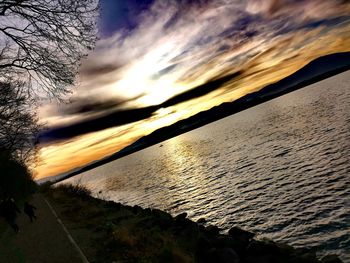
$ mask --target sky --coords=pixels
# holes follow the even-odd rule
[[[256,91],[293,73],[317,57],[336,52],[350,51],[350,2],[338,0],[212,0],[127,0],[101,0],[101,8],[99,22],[99,39],[95,48],[82,63],[77,83],[66,103],[51,102],[41,106],[39,113],[40,121],[49,127],[40,137],[39,156],[35,172],[38,179],[67,172],[112,154],[157,129],[166,126],[223,103],[232,101],[248,93]],[[204,91],[205,84],[224,77],[226,82]],[[189,91],[201,91],[201,97],[181,96],[176,100],[170,99]]]

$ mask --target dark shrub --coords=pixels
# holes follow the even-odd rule
[[[60,191],[72,196],[81,197],[90,197],[91,195],[91,190],[79,183],[75,184],[61,184],[55,187],[56,190]]]
[[[7,197],[11,197],[17,200],[22,200],[26,198],[31,194],[35,192],[37,187],[36,183],[34,182],[31,174],[25,165],[12,158],[8,155],[0,152],[0,199]]]

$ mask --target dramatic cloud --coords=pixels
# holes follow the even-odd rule
[[[349,50],[349,23],[350,5],[348,1],[328,0],[233,0],[201,1],[197,0],[119,1],[106,0],[101,2],[106,17],[101,17],[101,37],[94,52],[90,54],[80,69],[80,85],[76,87],[70,99],[71,103],[64,105],[45,105],[41,110],[41,119],[52,128],[62,129],[50,134],[51,138],[68,138],[119,126],[116,130],[123,129],[127,123],[130,133],[124,131],[119,139],[124,142],[112,148],[103,144],[106,150],[102,154],[109,154],[129,142],[160,127],[164,126],[226,101],[231,101],[249,92],[260,88],[294,72],[315,57],[334,52]],[[78,137],[75,144],[81,144],[82,137]],[[96,145],[102,148],[102,143],[99,139]],[[95,157],[90,156],[85,159],[92,161]],[[107,142],[107,132],[103,132]]]
[[[111,95],[122,94],[129,98],[144,95],[134,101],[136,106],[147,106],[164,101],[175,94],[180,93],[213,77],[230,67],[236,67],[250,57],[262,51],[265,47],[264,42],[272,40],[279,33],[287,32],[311,22],[332,18],[333,15],[340,15],[339,1],[304,1],[270,0],[230,1],[157,1],[146,10],[134,17],[134,23],[138,22],[136,27],[118,30],[112,37],[100,40],[96,50],[82,66],[82,92],[90,91],[92,96],[105,92]],[[208,64],[216,64],[208,69]],[[250,44],[249,51],[244,47]]]
[[[202,96],[222,87],[222,85],[240,75],[241,73],[237,72],[211,81],[175,96],[158,105],[151,106],[140,108],[114,110],[103,115],[91,116],[75,123],[66,125],[53,127],[48,130],[43,132],[39,137],[42,143],[56,140],[69,139],[76,136],[113,127],[127,124],[142,120],[150,117],[158,110],[168,107]],[[102,111],[106,112],[109,109],[114,109],[121,105],[125,104],[128,100],[117,100],[93,101],[89,102],[85,100],[83,101],[73,102],[69,104],[64,108],[64,112],[73,114],[86,113],[90,113]]]

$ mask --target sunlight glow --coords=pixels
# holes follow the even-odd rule
[[[135,98],[132,102],[133,107],[141,107],[159,104],[176,95],[203,83],[212,77],[225,75],[239,69],[241,74],[235,79],[202,96],[188,100],[170,107],[159,109],[149,118],[119,127],[115,127],[75,137],[65,141],[55,141],[48,145],[42,146],[39,151],[39,157],[36,172],[39,178],[60,174],[105,157],[118,151],[145,135],[149,134],[162,127],[167,126],[225,102],[230,102],[248,93],[256,91],[293,73],[317,57],[338,52],[350,51],[350,25],[345,24],[329,31],[324,27],[310,30],[301,30],[286,36],[264,41],[260,38],[252,40],[219,54],[205,63],[193,64],[193,60],[197,63],[201,56],[210,55],[212,51],[210,47],[202,52],[190,54],[185,63],[176,59],[181,51],[177,47],[176,42],[171,38],[157,42],[144,53],[119,69],[120,79],[111,81],[111,88],[106,94],[112,97]],[[255,52],[251,52],[254,48]]]
[[[177,83],[178,75],[180,73],[174,74],[162,74],[162,71],[170,67],[169,61],[175,54],[171,52],[174,48],[174,41],[169,41],[162,44],[153,50],[148,52],[142,57],[138,59],[126,68],[122,79],[114,83],[111,91],[116,94],[122,94],[127,97],[131,98],[142,95],[137,101],[135,102],[141,106],[146,106],[155,105],[163,102],[176,94],[180,93],[190,88],[185,85]]]

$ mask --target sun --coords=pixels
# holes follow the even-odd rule
[[[182,73],[178,71],[170,72],[163,70],[172,66],[171,59],[178,54],[173,52],[174,49],[172,41],[162,44],[145,54],[141,57],[136,59],[130,64],[124,67],[121,79],[112,84],[111,89],[112,94],[118,95],[123,94],[124,97],[131,98],[140,97],[134,102],[140,106],[144,106],[157,105],[178,94],[190,88],[187,84],[179,83]]]

